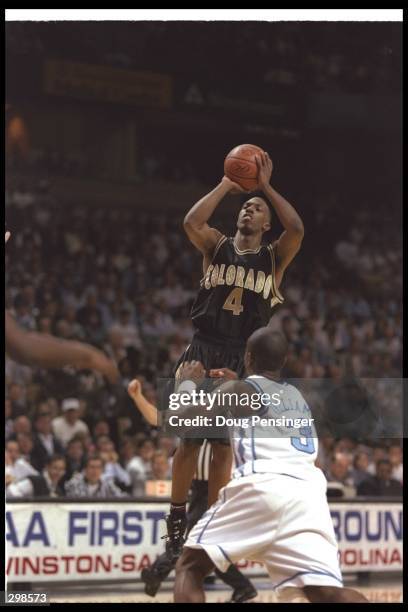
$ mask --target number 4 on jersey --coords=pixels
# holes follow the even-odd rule
[[[242,304],[243,288],[237,287],[231,291],[226,300],[223,306],[223,309],[232,311],[233,315],[240,315],[244,308]]]

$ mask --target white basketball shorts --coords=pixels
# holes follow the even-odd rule
[[[185,547],[204,549],[219,570],[225,572],[230,564],[246,559],[264,563],[273,583],[277,595],[284,588],[301,588],[306,585],[342,587],[342,581],[337,544],[326,496],[326,480],[318,469],[312,479],[305,480],[288,475],[270,474],[256,474],[234,479],[220,491],[218,500],[203,516],[190,533],[186,542]]]

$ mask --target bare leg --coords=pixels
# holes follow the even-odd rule
[[[370,603],[361,593],[353,589],[337,587],[311,586],[307,586],[303,588],[304,593],[311,603]]]
[[[209,478],[208,501],[208,507],[212,506],[217,500],[220,489],[226,485],[231,479],[232,455],[232,451],[230,446],[216,442],[212,442],[212,457],[210,467]]]
[[[201,549],[193,549],[185,547],[176,565],[176,573],[174,589],[174,603],[201,603],[205,602],[205,596],[203,586],[204,578],[212,571],[215,566],[205,551]]]
[[[183,440],[173,456],[172,475],[172,492],[171,499],[173,504],[182,504],[186,502],[189,490],[191,486],[192,480],[197,467],[197,462],[200,446],[197,444],[190,443]]]

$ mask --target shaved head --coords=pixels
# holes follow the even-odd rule
[[[268,327],[264,327],[255,331],[250,337],[247,342],[245,359],[247,367],[255,373],[266,371],[276,372],[281,370],[285,362],[288,349],[288,344],[286,338],[282,333],[272,330]]]

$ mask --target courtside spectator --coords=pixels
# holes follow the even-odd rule
[[[52,421],[52,425],[53,431],[56,437],[63,446],[65,448],[70,440],[77,434],[89,434],[89,429],[85,422],[81,420],[79,416],[80,412],[80,401],[76,398],[67,398],[62,401],[61,408],[63,414]]]
[[[55,455],[46,459],[46,466],[41,474],[29,475],[25,479],[10,483],[6,490],[6,497],[11,498],[22,497],[26,498],[37,497],[64,497],[64,490],[61,484],[65,473],[66,464],[64,456]]]
[[[123,497],[127,495],[114,484],[113,480],[103,479],[104,462],[99,455],[92,455],[86,459],[85,467],[82,473],[74,475],[65,485],[65,490],[68,497],[100,498]]]

